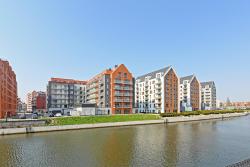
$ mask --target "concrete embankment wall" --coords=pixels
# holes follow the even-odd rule
[[[194,121],[211,120],[215,119],[222,120],[226,118],[228,118],[244,116],[248,115],[248,113],[231,113],[229,114],[219,114],[205,115],[201,115],[185,117],[184,116],[176,117],[170,117],[164,118],[165,122],[168,123],[186,122]]]
[[[0,135],[21,134],[22,133],[33,133],[42,132],[59,131],[72,130],[83,129],[101,128],[110,127],[129,126],[136,125],[155,124],[160,124],[164,123],[164,120],[150,120],[148,121],[142,121],[124,122],[105,123],[91,124],[73,125],[55,126],[47,126],[35,127],[17,128],[4,129],[0,129]]]
[[[12,121],[4,122],[6,121],[1,121],[0,124],[0,129],[3,128],[24,128],[32,126],[45,126],[45,121],[43,120],[10,120]]]
[[[248,113],[232,113],[230,114],[225,114],[207,115],[203,115],[184,117],[170,117],[159,120],[138,121],[126,122],[103,123],[93,124],[72,125],[56,126],[48,126],[34,127],[18,128],[0,129],[0,135],[20,134],[31,133],[45,132],[70,130],[85,129],[100,128],[111,127],[128,126],[137,125],[158,124],[168,123],[187,122],[195,121],[210,120],[216,119],[218,120],[222,120],[226,118],[237,117],[248,115]]]

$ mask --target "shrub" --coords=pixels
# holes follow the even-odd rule
[[[160,116],[163,117],[169,117],[184,116],[200,115],[220,114],[233,113],[239,113],[246,112],[246,110],[205,110],[203,111],[193,111],[189,112],[173,113],[161,113]]]

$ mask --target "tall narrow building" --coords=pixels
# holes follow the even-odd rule
[[[4,60],[0,59],[0,101],[0,118],[4,118],[6,116],[11,116],[16,114],[17,108],[17,84],[15,72],[13,71],[11,66],[10,66],[9,62]]]
[[[216,108],[216,99],[217,101],[216,92],[216,86],[214,81],[210,81],[208,82],[202,82],[201,85],[201,89],[202,109],[205,110],[215,110]]]
[[[136,77],[135,84],[135,112],[138,113],[162,113],[175,112],[179,112],[179,80],[177,75],[174,69],[170,66],[144,75],[137,78]]]
[[[201,88],[200,83],[196,76],[195,75],[192,75],[188,76],[180,78],[180,108],[182,112],[187,111],[196,111],[201,109]]]
[[[97,75],[88,81],[86,87],[87,91],[86,95],[86,102],[89,103],[94,103],[96,104],[98,108],[99,114],[131,114],[133,109],[133,77],[132,75],[126,67],[125,65],[121,64],[122,65],[117,65],[112,69],[108,69]]]

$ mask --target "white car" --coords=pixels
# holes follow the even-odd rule
[[[55,117],[62,117],[62,114],[61,113],[57,113],[56,112]]]

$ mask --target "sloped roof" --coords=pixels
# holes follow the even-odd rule
[[[201,82],[201,86],[206,86],[207,85],[211,86],[215,85],[214,81],[210,81],[206,82]]]
[[[185,80],[191,81],[193,77],[196,77],[194,75],[190,75],[190,76],[181,77],[180,80],[181,85]]]
[[[138,77],[137,76],[136,80],[140,80],[140,82],[143,82],[144,81],[146,77],[152,77],[149,79],[153,79],[156,78],[156,74],[159,73],[165,73],[172,67],[170,66],[154,71]]]

